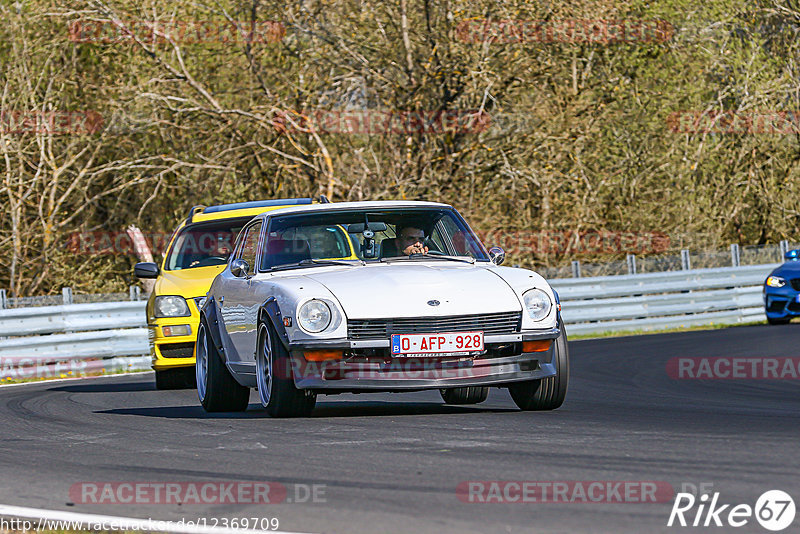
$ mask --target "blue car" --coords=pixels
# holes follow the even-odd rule
[[[774,270],[765,280],[764,295],[765,311],[769,324],[786,324],[794,317],[800,316],[800,249],[790,250],[785,255],[786,262]]]

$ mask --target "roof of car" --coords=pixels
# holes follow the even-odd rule
[[[263,212],[271,210],[280,209],[288,206],[307,205],[311,205],[313,199],[309,198],[291,198],[289,199],[276,199],[236,203],[212,206],[206,207],[198,206],[192,209],[189,222],[194,223],[238,217],[253,217]]]
[[[350,209],[359,209],[368,208],[373,209],[396,208],[420,208],[424,207],[451,208],[451,206],[443,203],[422,201],[362,201],[358,202],[338,202],[314,204],[298,206],[292,206],[276,209],[269,212],[260,214],[261,218],[275,214],[282,215],[300,213],[308,213],[318,211],[334,211]]]

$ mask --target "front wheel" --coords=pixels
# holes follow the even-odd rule
[[[791,320],[791,318],[773,318],[767,317],[767,320],[770,325],[783,325],[788,324]]]
[[[509,390],[515,403],[523,411],[534,411],[553,410],[558,408],[563,404],[566,394],[569,377],[569,358],[566,332],[563,323],[559,321],[561,333],[554,343],[554,349],[553,359],[556,369],[556,375],[542,379],[530,380],[509,385]]]
[[[198,396],[201,403],[206,412],[241,412],[246,410],[249,402],[250,389],[239,384],[233,377],[221,359],[211,338],[205,318],[201,318],[197,336],[196,351],[196,377]]]
[[[316,395],[312,392],[298,389],[294,383],[290,358],[287,350],[274,333],[273,329],[266,322],[262,322],[259,327],[258,343],[256,354],[256,365],[257,383],[260,401],[271,417],[305,417],[310,415],[316,403]]]

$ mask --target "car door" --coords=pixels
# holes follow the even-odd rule
[[[243,364],[255,364],[255,342],[258,325],[258,309],[261,303],[258,298],[255,286],[258,283],[254,277],[258,271],[258,261],[261,236],[262,221],[258,220],[247,227],[247,232],[244,236],[239,257],[248,263],[247,277],[240,277],[235,294],[236,305],[229,310],[230,315],[235,315],[235,327],[229,327],[228,334],[236,354],[236,361]]]
[[[241,244],[234,253],[234,259],[242,259],[248,263],[248,276],[236,277],[230,274],[230,280],[225,286],[226,292],[224,301],[221,306],[225,329],[230,347],[225,347],[228,352],[228,361],[230,365],[243,364],[248,365],[254,363],[255,342],[254,342],[257,325],[258,304],[253,287],[254,282],[253,277],[257,269],[257,261],[262,225],[262,221],[258,220],[245,227],[242,231],[242,240]]]

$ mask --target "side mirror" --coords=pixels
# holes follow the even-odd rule
[[[249,264],[243,259],[239,258],[234,260],[231,263],[230,270],[233,275],[237,277],[247,277],[249,270]]]
[[[784,257],[786,261],[796,261],[800,260],[800,249],[794,249],[787,252]]]
[[[152,262],[140,262],[135,264],[134,269],[134,275],[141,279],[154,279],[158,277],[159,272],[159,268],[157,264]]]
[[[505,258],[505,253],[503,249],[496,246],[494,246],[489,249],[489,255],[492,262],[496,265],[500,265],[504,262]]]

